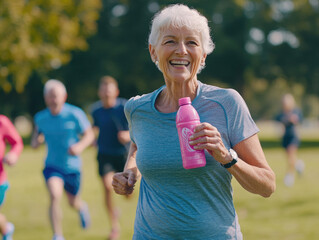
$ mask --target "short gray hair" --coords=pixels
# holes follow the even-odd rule
[[[202,15],[195,9],[191,9],[187,6],[182,4],[174,4],[176,5],[171,5],[163,9],[155,15],[152,22],[151,31],[149,37],[149,44],[155,46],[157,45],[162,31],[170,27],[176,27],[178,28],[185,27],[191,30],[197,31],[200,34],[204,53],[208,55],[213,51],[215,46],[211,38],[210,34],[210,30],[207,18]]]
[[[65,94],[67,94],[66,88],[64,84],[60,81],[55,79],[51,79],[47,81],[44,86],[44,92],[43,90],[44,96],[53,89],[56,89],[57,88],[61,90]]]

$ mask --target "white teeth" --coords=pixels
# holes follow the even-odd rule
[[[189,62],[187,61],[183,61],[173,60],[172,59],[171,64],[185,65],[189,64]]]

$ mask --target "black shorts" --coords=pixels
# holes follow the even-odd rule
[[[297,147],[299,147],[300,143],[300,141],[298,137],[296,136],[284,136],[282,140],[282,146],[286,149],[291,146],[293,145]]]
[[[123,171],[126,161],[126,154],[122,155],[111,155],[99,153],[98,154],[97,158],[98,162],[98,170],[99,174],[101,177],[105,175],[110,172],[119,172]]]

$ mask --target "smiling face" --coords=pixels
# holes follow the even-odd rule
[[[63,106],[66,101],[67,97],[67,95],[63,89],[59,87],[55,87],[55,88],[50,89],[44,96],[45,101],[47,106],[51,113],[51,114],[56,115],[60,112]]]
[[[154,62],[158,61],[159,65],[158,66],[162,72],[164,76],[165,80],[170,81],[179,82],[191,80],[197,80],[197,73],[199,68],[201,64],[204,64],[206,56],[203,51],[200,35],[198,32],[185,28],[175,28],[171,27],[163,31],[162,32],[157,46],[150,45],[149,48],[151,56]]]

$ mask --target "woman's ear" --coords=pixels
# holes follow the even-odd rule
[[[158,60],[157,57],[156,53],[155,48],[153,45],[149,44],[149,50],[151,58],[154,63]]]
[[[201,63],[200,63],[203,67],[205,65],[205,61],[207,56],[207,54],[203,54],[203,56],[201,60]]]

